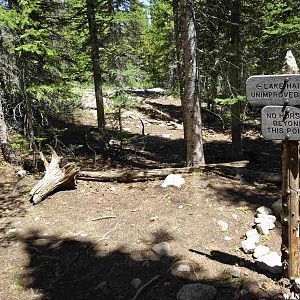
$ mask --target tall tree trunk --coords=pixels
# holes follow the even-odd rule
[[[86,0],[87,14],[89,28],[89,32],[91,52],[91,57],[93,69],[93,73],[95,93],[97,112],[98,128],[101,133],[104,133],[105,129],[105,124],[104,109],[102,89],[102,76],[100,66],[100,60],[98,40],[97,33],[96,18],[95,14],[96,8],[96,0]]]
[[[174,0],[173,4],[175,20],[175,30],[178,64],[178,69],[180,85],[180,94],[182,106],[184,123],[184,137],[186,142],[187,156],[187,165],[195,167],[205,164],[202,134],[202,124],[200,106],[197,91],[198,78],[197,73],[197,64],[196,45],[197,41],[196,34],[196,30],[194,20],[194,4],[192,0]]]
[[[231,61],[230,76],[230,82],[232,93],[234,98],[239,94],[241,87],[241,44],[240,29],[241,7],[241,0],[235,0],[232,2],[231,13],[231,52],[232,52],[230,60]],[[241,137],[241,124],[240,113],[241,105],[240,101],[238,101],[231,106],[231,117],[232,121],[231,125],[232,137],[232,155],[234,159],[238,159],[242,156]]]
[[[26,82],[26,77],[27,79],[26,72],[27,68],[26,63],[26,56],[27,55],[23,56],[23,60],[24,60],[21,66],[21,88],[26,109],[25,115],[26,114],[25,122],[24,126],[25,130],[25,135],[28,137],[33,156],[33,167],[35,171],[37,168],[37,147],[35,142],[34,123],[33,117],[32,102],[30,96],[29,97],[27,93]]]
[[[5,161],[10,162],[11,160],[11,155],[12,151],[8,135],[7,128],[4,116],[3,106],[2,103],[3,99],[0,95],[0,143],[2,154],[4,158]]]

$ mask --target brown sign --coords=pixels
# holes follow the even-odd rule
[[[286,75],[267,75],[255,76],[249,77],[246,83],[246,89],[247,99],[249,103],[256,106],[277,105],[289,105],[291,106],[300,105],[300,74],[288,74]]]

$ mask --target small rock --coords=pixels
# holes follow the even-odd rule
[[[227,273],[233,277],[236,277],[237,278],[241,276],[241,271],[238,267],[234,266],[235,267],[229,268],[230,269],[226,270],[226,274]]]
[[[269,235],[269,228],[268,224],[262,223],[259,224],[258,223],[256,227],[258,232],[263,235]]]
[[[261,214],[269,215],[272,214],[272,209],[268,208],[264,206],[260,206],[262,207],[257,208],[257,212]]]
[[[300,293],[300,278],[296,278],[294,281],[294,287],[296,292]]]
[[[40,217],[36,216],[38,217],[34,217],[33,220],[36,222],[40,220]]]
[[[170,256],[170,244],[167,242],[160,242],[162,243],[157,244],[152,247],[152,249],[157,255],[162,256]]]
[[[238,218],[239,217],[235,214],[232,214],[233,219],[237,220]]]
[[[189,273],[191,270],[190,266],[184,264],[180,264],[177,268],[178,271],[181,272]]]
[[[116,187],[111,187],[110,190],[112,193],[117,194]]]
[[[222,231],[224,231],[228,230],[229,226],[228,223],[222,220],[219,220],[217,224],[221,227]]]
[[[269,253],[270,251],[270,250],[267,246],[259,245],[255,248],[253,255],[253,257],[257,259]]]
[[[249,253],[253,253],[255,248],[256,248],[256,245],[254,240],[250,239],[247,239],[241,242],[241,246],[244,252],[248,254]]]
[[[158,218],[158,216],[153,216],[155,217],[151,217],[150,220],[152,222],[156,221]]]
[[[141,286],[142,282],[140,278],[134,278],[131,283],[131,284],[133,287],[133,288],[137,289]]]
[[[281,218],[282,214],[282,200],[280,199],[276,201],[272,204],[272,208],[273,210],[275,215],[279,218]]]
[[[262,218],[266,219],[271,222],[275,223],[276,221],[276,216],[272,215],[260,214],[259,212],[257,215],[257,218],[260,218],[258,219]]]
[[[165,179],[162,185],[160,185],[164,188],[168,187],[169,186],[174,186],[180,189],[185,182],[184,178],[179,174],[169,174]]]
[[[224,239],[225,241],[229,241],[233,239],[232,238],[228,236],[225,236]]]
[[[24,177],[25,177],[27,173],[26,170],[22,169],[18,171],[17,174],[18,176],[23,178]]]
[[[252,240],[256,243],[258,243],[260,239],[260,236],[257,230],[255,229],[250,229],[252,230],[248,230],[246,233],[246,236],[248,240]]]
[[[269,227],[271,227],[268,229],[272,229],[276,227],[275,226],[274,222],[272,222],[272,220],[265,218],[255,218],[254,220],[255,224],[264,224]]]
[[[217,292],[215,287],[209,285],[198,283],[194,284],[188,284],[183,286],[179,291],[176,298],[178,300],[213,300],[215,297]]]
[[[273,274],[281,274],[282,270],[281,256],[276,252],[270,252],[270,253],[263,256],[257,259],[256,261],[258,268],[269,272]]]
[[[181,209],[183,208],[183,205],[179,205],[178,208]]]

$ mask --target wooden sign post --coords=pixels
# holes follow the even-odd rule
[[[300,75],[296,74],[299,70],[291,51],[287,51],[286,62],[284,68],[286,75],[275,75],[253,76],[248,79],[246,85],[247,95],[247,99],[252,105],[265,106],[262,111],[262,133],[265,138],[273,140],[283,140],[282,163],[282,210],[283,214],[282,221],[282,246],[281,244],[283,276],[286,278],[294,279],[299,277],[299,145],[298,140],[300,140],[300,109],[293,107],[300,104]]]

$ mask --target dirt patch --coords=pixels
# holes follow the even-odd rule
[[[138,291],[137,281],[143,286],[153,278],[153,282],[144,288],[138,299],[176,299],[176,294],[184,284],[197,282],[206,283],[217,288],[217,299],[281,299],[284,290],[277,282],[278,278],[258,270],[252,257],[243,253],[239,247],[246,231],[252,228],[256,207],[263,205],[269,205],[280,197],[280,187],[239,177],[227,178],[225,174],[197,173],[185,177],[186,183],[181,189],[161,187],[161,180],[126,184],[79,181],[75,190],[57,192],[38,205],[32,206],[24,195],[36,180],[30,175],[20,180],[10,166],[0,169],[6,179],[1,184],[2,191],[1,240],[0,254],[2,258],[2,269],[0,299],[131,299]],[[65,131],[64,145],[84,145],[73,155],[86,166],[92,168],[94,164],[89,147],[96,150],[96,167],[124,167],[137,166],[145,168],[184,165],[184,147],[181,128],[169,122],[161,121],[138,108],[123,115],[123,128],[125,132],[124,149],[112,148],[114,155],[105,161],[101,159],[94,136],[95,127],[93,115],[85,111],[86,119]],[[243,141],[249,144],[247,148],[251,166],[257,169],[277,171],[279,150],[277,144],[261,144],[256,132]],[[218,129],[216,124],[216,131],[207,125],[205,132],[206,150],[209,162],[229,161],[229,133]],[[157,97],[149,99],[160,109],[180,119],[179,103],[170,98]],[[261,243],[280,253],[281,234],[279,222],[270,235],[262,238]],[[171,252],[165,257],[158,256],[151,248],[161,242],[169,242]],[[273,154],[267,168],[260,157],[250,156],[258,151],[264,156],[270,158],[269,152]],[[229,224],[228,230],[222,231],[218,223],[221,219]],[[189,266],[189,272],[180,271],[179,265]],[[232,275],[233,268],[238,268],[239,273],[236,277]],[[145,133],[141,134],[141,117],[144,124]],[[85,134],[74,132],[79,128],[84,129]],[[84,142],[84,134],[88,136],[88,147]],[[8,199],[13,204],[8,207],[4,205]],[[112,217],[94,221],[97,217]],[[112,132],[116,140],[117,134]]]

